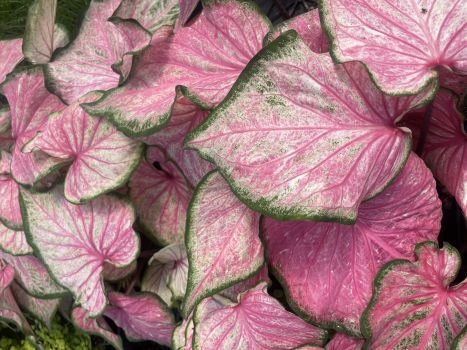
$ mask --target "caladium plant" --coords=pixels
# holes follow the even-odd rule
[[[74,32],[64,24],[60,12],[66,1],[33,0],[29,8],[22,37],[0,40],[0,299],[0,322],[23,332],[33,343],[37,341],[30,319],[49,325],[57,312],[77,328],[120,350],[126,349],[126,340],[158,343],[176,350],[258,350],[465,349],[467,336],[467,286],[460,256],[465,253],[467,173],[465,114],[467,78],[466,3],[458,0],[365,1],[321,0],[318,8],[289,18],[288,8],[275,1],[286,21],[271,21],[256,4],[246,0],[187,0],[86,0],[88,9]]]

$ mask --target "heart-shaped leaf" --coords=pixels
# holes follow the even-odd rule
[[[119,336],[112,332],[112,331],[103,317],[94,318],[90,317],[88,311],[80,307],[75,307],[72,311],[72,320],[75,326],[79,328],[88,333],[92,334],[101,338],[118,350],[123,350],[122,342]]]
[[[201,300],[250,277],[258,271],[264,263],[263,250],[259,237],[259,214],[252,211],[236,198],[223,178],[218,172],[211,172],[199,184],[191,201],[187,221],[187,230],[185,240],[187,245],[189,268],[187,290],[182,308],[182,312],[186,317]]]
[[[32,249],[27,242],[26,237],[23,231],[16,231],[9,228],[5,226],[0,222],[0,250],[13,255],[21,255],[32,254]],[[0,181],[0,187],[1,185],[1,179]]]
[[[147,30],[152,33],[153,33],[163,26],[172,26],[174,25],[179,13],[179,7],[178,0],[123,0],[113,15],[114,17],[118,17],[124,19],[134,19]]]
[[[4,40],[0,41],[0,62],[3,62],[0,66],[0,84],[4,81],[6,77],[23,58],[22,49],[22,39],[15,39],[11,40]]]
[[[206,107],[212,107],[223,99],[243,69],[250,60],[262,47],[262,41],[270,28],[270,23],[252,3],[230,0],[209,2],[203,11],[189,27],[179,28],[173,36],[171,30],[162,29],[153,37],[151,45],[142,56],[129,81],[123,86],[106,94],[101,100],[86,106],[88,112],[93,115],[108,117],[121,130],[132,136],[149,135],[160,129],[169,119],[172,106],[176,97],[176,86],[182,85],[188,88],[189,92],[185,91],[191,98]]]
[[[193,186],[196,186],[199,182],[209,171],[213,170],[213,165],[200,157],[195,151],[184,149],[183,142],[187,134],[208,116],[208,111],[202,110],[185,97],[182,97],[177,99],[172,112],[170,120],[163,130],[152,135],[140,139],[150,145],[156,145],[162,147],[167,153],[180,167],[184,174]]]
[[[399,258],[412,259],[414,246],[419,242],[436,239],[440,229],[441,214],[441,204],[437,196],[435,181],[421,159],[412,153],[406,166],[399,177],[379,196],[360,205],[357,221],[354,225],[305,221],[289,221],[283,222],[265,218],[262,227],[270,264],[284,287],[291,307],[306,318],[330,328],[360,337],[360,316],[370,300],[372,291],[372,282],[379,268],[388,261]]]
[[[76,298],[76,303],[88,310],[91,318],[103,313],[107,300],[104,289],[102,274],[105,262],[121,267],[131,264],[135,259],[139,250],[139,240],[132,228],[134,220],[134,213],[130,204],[114,196],[104,195],[84,205],[73,205],[62,196],[63,187],[57,186],[46,193],[33,193],[27,190],[21,190],[22,211],[28,240],[56,280],[64,287],[70,290]]]
[[[410,135],[406,129],[395,128],[394,124],[406,111],[425,102],[428,92],[412,97],[397,98],[384,95],[374,87],[364,67],[357,62],[336,66],[328,55],[313,53],[294,31],[289,31],[262,50],[245,69],[229,95],[198,128],[187,136],[187,147],[197,149],[203,157],[215,162],[237,196],[250,207],[266,215],[281,219],[336,220],[347,223],[354,223],[360,203],[377,195],[400,173],[410,152]]]
[[[193,12],[196,8],[200,0],[179,0],[180,13],[179,17],[178,24],[182,26],[187,22]]]
[[[141,284],[141,290],[157,294],[167,305],[172,306],[176,300],[182,300],[185,294],[186,290],[188,270],[188,262],[186,250],[183,243],[175,243],[164,248],[154,254],[149,262],[149,266],[145,272]]]
[[[11,134],[14,141],[14,146],[12,153],[11,174],[14,179],[21,184],[32,185],[49,174],[50,170],[62,161],[61,160],[52,158],[42,152],[22,153],[23,146],[42,129],[47,120],[48,116],[53,113],[62,110],[65,106],[56,96],[48,92],[44,85],[44,79],[41,67],[36,67],[31,69],[25,70],[13,75],[6,81],[2,87],[2,91],[8,101],[10,106],[12,126]]]
[[[195,328],[193,343],[195,349],[212,350],[251,349],[259,350],[274,349],[290,349],[307,344],[322,345],[327,336],[325,331],[305,322],[297,316],[285,310],[279,302],[267,294],[265,282],[240,295],[237,304],[221,297],[210,297],[202,301],[196,309],[194,318]]]
[[[23,44],[23,54],[29,61],[35,64],[44,64],[50,61],[53,53],[57,48],[65,46],[69,41],[68,33],[62,25],[55,23],[57,0],[35,0],[35,2],[30,6],[26,23]]]
[[[131,178],[129,183],[130,191],[130,197],[134,205],[140,222],[153,239],[163,245],[179,242],[183,241],[185,230],[185,222],[188,203],[191,196],[191,190],[185,178],[179,169],[172,161],[168,160],[163,151],[156,147],[149,147],[145,157]]]
[[[467,74],[467,51],[466,47],[467,27],[465,23],[467,8],[463,2],[455,0],[440,1],[434,0],[420,1],[382,2],[378,0],[370,0],[351,2],[344,0],[325,0],[319,3],[323,23],[332,43],[331,48],[334,57],[338,62],[361,61],[368,67],[375,82],[385,92],[391,94],[416,94],[438,77],[435,69],[439,66],[446,66],[463,74]]]
[[[102,118],[91,117],[80,107],[79,103],[95,99],[101,94],[91,93],[61,111],[50,116],[41,134],[32,141],[26,147],[39,150],[51,156],[61,160],[63,164],[71,163],[65,182],[65,198],[71,202],[77,204],[90,200],[119,187],[127,181],[139,163],[143,147],[141,143],[127,137],[116,129],[112,124]]]
[[[47,83],[48,88],[63,99],[68,104],[72,103],[89,92],[95,90],[106,90],[117,87],[119,82],[128,75],[131,65],[131,56],[140,51],[149,44],[150,36],[143,28],[131,21],[116,21],[112,22],[108,20],[120,3],[120,0],[109,0],[107,1],[92,1],[83,21],[78,37],[51,62],[45,68]]]
[[[364,339],[354,338],[342,333],[337,333],[325,347],[326,350],[361,350],[364,343]]]
[[[418,259],[414,262],[403,260],[394,260],[385,265],[378,273],[375,279],[373,297],[362,317],[362,332],[367,340],[365,347],[373,349],[395,349],[399,348],[414,349],[427,349],[431,348],[442,350],[448,349],[455,336],[467,325],[467,279],[455,286],[451,286],[459,270],[461,263],[460,256],[457,250],[446,242],[440,251],[436,243],[428,241],[417,245],[415,252]]]
[[[131,296],[113,292],[108,294],[110,303],[104,314],[113,320],[117,326],[123,329],[128,338],[134,341],[149,340],[157,342],[164,345],[170,345],[171,341],[171,337],[175,327],[172,313],[163,302],[154,295],[150,293],[143,293]]]

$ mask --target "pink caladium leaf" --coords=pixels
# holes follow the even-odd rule
[[[31,334],[32,330],[30,326],[17,304],[10,288],[6,288],[0,294],[0,321],[5,321],[13,324],[21,331],[26,334]]]
[[[364,339],[357,338],[351,337],[345,334],[341,333],[337,333],[325,347],[326,350],[362,350],[364,343]]]
[[[103,277],[105,281],[114,282],[121,280],[128,277],[129,276],[135,272],[137,268],[137,262],[135,259],[130,265],[122,267],[117,267],[110,263],[104,263],[103,273]]]
[[[451,286],[459,270],[461,263],[459,252],[447,243],[439,250],[436,243],[428,241],[417,245],[415,251],[418,261],[395,260],[388,263],[379,272],[375,279],[373,297],[362,317],[362,331],[367,341],[365,346],[374,349],[427,349],[431,348],[443,350],[448,349],[455,336],[467,325],[467,279],[455,286]]]
[[[326,331],[305,322],[297,316],[285,310],[279,302],[267,294],[265,282],[240,295],[236,303],[218,296],[208,298],[202,301],[196,309],[194,317],[195,329],[193,344],[195,349],[212,350],[248,349],[267,350],[291,349],[303,345],[322,345],[327,337]]]
[[[441,182],[456,199],[466,216],[467,216],[467,135],[463,125],[464,117],[460,111],[456,108],[457,99],[454,95],[442,89],[437,95],[433,103],[430,122],[426,137],[422,153],[422,157],[433,172],[434,176]],[[420,132],[422,128],[424,110],[411,113],[406,118],[402,120],[403,124],[410,127],[413,131],[415,139],[418,143]]]
[[[218,172],[210,172],[199,184],[190,203],[189,213],[187,219],[187,230],[185,240],[187,245],[189,268],[187,290],[183,304],[182,312],[186,317],[201,300],[250,277],[261,269],[264,263],[263,249],[259,237],[259,214],[254,212],[237,199],[230,189],[228,185]]]
[[[219,292],[219,295],[228,298],[233,301],[237,300],[239,294],[244,292],[256,286],[261,282],[265,282],[270,286],[271,282],[268,275],[268,269],[266,263],[262,269],[251,277],[244,281],[237,283],[230,287]]]
[[[183,243],[175,243],[164,248],[154,254],[149,261],[149,266],[145,272],[141,284],[141,290],[157,294],[167,305],[172,306],[177,301],[183,300],[186,290],[188,270],[188,262],[186,250]]]
[[[48,92],[44,85],[44,78],[40,67],[34,68],[22,71],[12,76],[6,81],[2,87],[2,91],[9,103],[11,112],[12,129],[11,131],[14,142],[14,146],[12,153],[11,174],[14,179],[19,183],[27,185],[34,185],[41,179],[48,175],[61,160],[50,157],[42,152],[23,153],[22,148],[28,142],[39,132],[46,122],[49,115],[55,112],[62,110],[65,106],[56,96]]]
[[[51,115],[42,132],[26,147],[36,149],[60,160],[64,164],[71,163],[65,181],[64,190],[65,198],[75,204],[86,202],[123,185],[129,178],[138,165],[140,160],[143,147],[141,143],[127,137],[116,129],[112,124],[102,118],[91,117],[80,107],[80,103],[91,100],[95,100],[101,94],[91,93],[72,104],[59,113]]]
[[[179,7],[180,13],[178,23],[178,25],[182,26],[185,25],[188,20],[193,12],[196,8],[200,0],[179,0]]]
[[[1,250],[12,255],[21,255],[32,254],[32,249],[27,242],[26,237],[23,231],[16,231],[9,228],[5,226],[0,222],[0,250]]]
[[[33,4],[29,7],[24,36],[23,45],[22,47],[24,56],[31,62],[35,64],[44,64],[49,62],[55,49],[65,46],[69,41],[68,32],[62,24],[55,24],[57,0],[35,0]]]
[[[175,328],[172,337],[172,341],[171,345],[172,349],[177,350],[192,350],[192,343],[194,331],[193,312],[185,319],[183,319],[181,324]]]
[[[467,75],[463,75],[457,74],[441,66],[438,70],[439,74],[439,78],[441,87],[448,89],[460,96],[467,91]]]
[[[315,9],[295,17],[278,25],[270,35],[268,35],[268,41],[276,38],[287,31],[292,29],[296,31],[313,52],[322,53],[329,51],[329,44],[328,39],[324,31],[322,30],[320,21],[319,10]]]
[[[451,347],[452,350],[462,350],[467,348],[467,325],[461,332],[454,340]]]
[[[80,307],[75,307],[72,311],[72,321],[75,326],[84,331],[99,337],[103,339],[108,343],[112,345],[115,349],[119,350],[123,350],[122,342],[120,337],[114,333],[112,331],[103,317],[94,318],[90,316],[88,311]]]
[[[189,200],[191,196],[191,189],[187,181],[175,163],[168,159],[162,150],[156,147],[149,147],[145,157],[131,178],[129,183],[130,191],[130,197],[134,205],[140,222],[152,239],[163,245],[167,245],[173,243],[182,242],[184,238],[186,215]]]
[[[0,252],[0,258],[7,262],[11,266],[15,269],[16,274],[15,280],[31,295],[40,298],[56,298],[68,294],[66,290],[55,283],[43,263],[33,255],[15,256],[2,252]]]
[[[156,33],[149,48],[145,51],[127,84],[106,94],[102,99],[85,107],[90,114],[107,117],[123,131],[132,136],[142,136],[151,134],[160,129],[170,118],[170,113],[177,94],[175,86],[182,85],[186,87],[183,91],[199,104],[207,108],[213,107],[223,99],[243,69],[251,59],[262,47],[262,41],[270,28],[270,23],[253,4],[231,0],[225,1],[212,1],[205,7],[202,13],[189,27],[181,28],[174,34],[169,30],[163,28]]]
[[[28,312],[43,322],[50,329],[52,322],[52,320],[55,315],[60,303],[60,299],[42,299],[34,297],[30,295],[17,283],[13,282],[11,286],[11,289],[18,304],[19,304],[20,308]]]
[[[135,341],[150,340],[165,345],[170,345],[171,341],[171,337],[175,327],[173,315],[169,308],[159,299],[153,293],[142,293],[135,295],[126,295],[114,292],[109,293],[110,304],[105,311],[105,315],[113,320],[117,326],[123,329],[128,339]]]
[[[14,268],[1,262],[0,263],[0,294],[4,292],[3,291],[9,287],[12,282],[14,278],[15,272]]]
[[[21,230],[23,225],[19,203],[19,186],[11,176],[10,174],[11,164],[11,154],[0,150],[0,223],[12,230]]]
[[[9,108],[7,106],[3,106],[3,108],[0,104],[0,137],[5,134],[9,132],[11,129],[11,116]]]
[[[113,15],[113,16],[124,19],[134,19],[147,30],[152,33],[153,33],[163,26],[174,26],[179,13],[179,7],[178,0],[123,0]]]
[[[280,219],[336,220],[347,223],[355,222],[359,204],[381,193],[399,173],[405,164],[411,147],[409,130],[395,127],[395,122],[408,110],[426,102],[429,91],[416,96],[399,98],[383,95],[373,84],[363,66],[357,62],[336,66],[327,54],[314,54],[294,31],[288,31],[259,53],[244,71],[229,95],[200,126],[187,136],[186,146],[198,150],[202,157],[214,162],[239,198],[256,211]]]
[[[6,77],[23,58],[22,49],[22,39],[15,39],[11,40],[4,40],[0,41],[0,62],[3,62],[0,66],[0,84],[4,81]]]
[[[102,313],[107,303],[103,282],[102,274],[105,262],[112,264],[118,267],[124,267],[130,264],[136,259],[139,249],[139,238],[132,228],[134,217],[133,209],[129,203],[112,195],[104,195],[84,205],[73,205],[62,196],[63,187],[57,186],[46,193],[33,193],[27,190],[21,190],[21,200],[26,233],[28,240],[56,280],[74,295],[77,303],[87,310],[90,316],[94,317]]]
[[[71,45],[62,51],[54,61],[48,64],[45,69],[48,88],[59,96],[68,104],[72,103],[85,94],[94,90],[106,90],[117,87],[123,78],[127,76],[131,67],[131,56],[145,48],[149,44],[150,38],[149,34],[139,25],[130,21],[107,21],[120,3],[120,0],[111,0],[107,1],[92,1],[84,19],[78,36]]]
[[[372,282],[379,268],[385,263],[393,259],[402,258],[411,259],[413,255],[413,248],[419,242],[436,239],[441,226],[441,204],[437,196],[435,180],[421,159],[412,153],[404,170],[386,190],[375,198],[360,205],[357,221],[354,225],[305,221],[277,221],[267,217],[262,224],[262,231],[267,249],[269,263],[284,287],[290,304],[294,310],[308,319],[328,327],[360,337],[360,316],[370,300],[372,291]]]
[[[439,66],[444,66],[463,74],[467,74],[467,27],[465,23],[467,8],[463,2],[454,0],[443,1],[433,0],[423,1],[383,2],[376,0],[350,2],[343,0],[326,0],[319,3],[323,23],[332,43],[331,48],[334,57],[338,62],[361,61],[367,66],[376,84],[387,94],[416,94],[438,77],[435,69]]]
[[[150,145],[156,145],[162,147],[167,153],[180,167],[182,171],[193,186],[196,186],[199,182],[209,171],[213,170],[213,165],[200,157],[195,151],[184,149],[183,142],[187,134],[208,116],[208,111],[203,110],[194,104],[186,97],[182,97],[177,99],[172,112],[170,120],[163,130],[152,135],[140,139]]]

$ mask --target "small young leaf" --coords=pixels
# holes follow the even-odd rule
[[[6,77],[23,58],[22,49],[22,39],[15,39],[11,40],[6,40],[0,41],[0,62],[2,63],[0,66],[0,84],[4,81]]]
[[[187,290],[183,304],[182,312],[186,317],[201,300],[248,278],[258,271],[264,263],[263,250],[259,237],[259,215],[251,210],[236,198],[223,178],[218,172],[211,172],[199,184],[191,200],[187,222],[187,232],[185,238],[188,252],[189,268]]]

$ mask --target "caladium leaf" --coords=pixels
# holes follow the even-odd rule
[[[313,52],[322,53],[329,51],[329,44],[328,39],[324,31],[322,30],[320,21],[319,10],[315,9],[295,17],[278,25],[270,35],[268,35],[268,42],[276,38],[287,31],[292,29],[296,31]]]
[[[237,198],[231,191],[228,185],[218,172],[211,172],[199,184],[191,200],[187,222],[187,231],[185,239],[187,245],[189,268],[187,290],[182,308],[182,312],[186,317],[194,307],[203,299],[250,277],[260,269],[264,263],[263,250],[259,237],[259,214],[252,211],[241,202]]]
[[[297,316],[285,310],[279,302],[267,294],[265,282],[240,295],[237,303],[217,296],[208,298],[202,301],[196,309],[194,319],[195,326],[194,349],[212,350],[249,349],[265,350],[276,349],[291,349],[305,344],[322,345],[326,338],[326,331],[305,322]]]
[[[0,173],[0,223],[1,223],[11,229],[16,230],[22,230],[22,221],[18,198],[19,194],[19,186],[9,174]],[[9,154],[5,152],[1,152],[4,161],[0,160],[1,163],[5,165],[11,163],[5,159],[9,158],[11,159]],[[4,166],[2,166],[3,170],[7,170]]]
[[[56,96],[48,92],[44,85],[44,78],[40,66],[35,68],[22,71],[10,77],[8,81],[2,86],[2,90],[8,101],[10,106],[12,123],[12,128],[11,132],[15,143],[12,152],[11,174],[14,179],[21,184],[32,185],[47,175],[61,160],[52,158],[41,152],[34,152],[27,154],[21,151],[24,145],[31,140],[34,135],[41,130],[50,114],[62,110],[65,106]]]
[[[179,13],[179,7],[178,0],[123,0],[113,15],[113,16],[125,19],[134,19],[147,30],[152,33],[153,33],[163,26],[172,26],[174,25]]]
[[[32,249],[27,242],[26,237],[23,231],[16,231],[9,228],[5,226],[0,222],[0,250],[8,253],[14,255],[21,255],[32,254]]]
[[[3,108],[0,104],[0,136],[10,131],[11,127],[11,116],[9,108],[7,106],[3,106]]]
[[[57,0],[36,0],[29,8],[26,24],[22,49],[25,57],[31,62],[35,64],[44,64],[49,62],[55,49],[65,46],[69,41],[68,34],[64,26],[55,23]]]
[[[81,329],[86,332],[94,335],[100,337],[113,346],[116,350],[123,350],[122,342],[119,336],[112,332],[106,321],[105,321],[103,317],[94,318],[90,317],[89,312],[81,307],[75,307],[72,311],[72,321],[76,327]]]
[[[457,74],[441,66],[438,70],[440,83],[441,87],[445,88],[450,90],[458,95],[462,95],[467,89],[467,75],[463,75]]]
[[[62,186],[57,186],[46,193],[33,193],[26,190],[21,191],[22,211],[28,240],[56,280],[64,287],[70,290],[76,298],[76,302],[89,312],[90,317],[94,317],[103,312],[107,302],[102,277],[102,273],[105,262],[121,267],[131,264],[136,258],[139,248],[139,240],[132,228],[134,220],[134,213],[130,204],[114,196],[104,195],[84,205],[73,205],[62,196]]]
[[[448,349],[453,339],[467,324],[467,279],[455,286],[450,286],[456,277],[461,264],[460,256],[457,250],[446,242],[440,251],[436,243],[428,241],[418,245],[415,250],[417,261],[395,260],[388,263],[378,272],[374,282],[374,293],[371,301],[362,317],[362,331],[367,340],[365,346],[374,349],[427,349],[431,348],[443,350]]]
[[[173,305],[175,301],[180,300],[184,297],[187,283],[188,267],[188,262],[186,250],[183,243],[175,243],[164,248],[154,254],[149,261],[149,266],[143,277],[141,285],[141,290],[157,294],[167,305]]]
[[[203,11],[189,27],[180,28],[173,36],[170,30],[164,29],[157,32],[149,48],[145,51],[127,84],[106,94],[102,99],[86,106],[90,114],[107,117],[117,125],[119,129],[133,136],[142,136],[151,134],[158,130],[169,120],[172,106],[176,97],[176,86],[182,85],[188,88],[189,92],[184,91],[194,100],[206,107],[213,107],[223,99],[240,73],[253,56],[261,49],[263,39],[270,28],[270,23],[253,4],[231,0],[210,2]]]
[[[374,87],[364,67],[357,62],[336,66],[328,55],[313,53],[294,31],[288,31],[260,52],[243,72],[230,94],[210,115],[206,121],[187,136],[187,146],[198,150],[203,157],[214,162],[239,198],[256,211],[280,219],[305,219],[336,220],[353,224],[360,203],[379,194],[401,171],[410,152],[410,133],[405,129],[396,128],[394,124],[406,111],[425,102],[429,91],[416,96],[402,98],[386,96]]]
[[[323,23],[332,43],[331,49],[334,57],[338,62],[361,61],[368,67],[375,82],[385,92],[391,94],[416,94],[438,77],[435,67],[446,66],[462,74],[467,74],[467,51],[466,47],[467,27],[465,23],[467,8],[462,1],[439,1],[435,0],[421,1],[403,1],[395,4],[376,0],[350,2],[343,0],[326,0],[319,3]]]
[[[194,331],[193,313],[191,313],[187,319],[183,319],[182,323],[178,326],[175,329],[172,336],[172,342],[171,347],[175,350],[192,350],[192,342]]]
[[[464,118],[461,112],[456,107],[457,99],[454,95],[442,89],[437,95],[433,103],[429,128],[428,128],[422,153],[422,157],[433,172],[434,176],[439,179],[452,195],[454,195],[463,212],[467,217],[467,135],[463,124]],[[416,141],[418,141],[420,132],[422,128],[424,110],[409,114],[402,122],[404,125],[408,126],[413,130]]]
[[[129,276],[135,272],[137,268],[137,261],[133,261],[130,265],[123,267],[117,267],[113,265],[108,263],[104,263],[103,276],[104,280],[112,282],[118,281],[128,277]]]
[[[0,84],[4,81],[6,77],[23,58],[22,49],[22,39],[15,39],[11,40],[4,40],[0,41],[0,60],[2,63],[0,66]]]
[[[48,64],[45,69],[48,88],[59,96],[68,104],[72,103],[80,97],[93,90],[105,90],[117,87],[122,77],[126,77],[131,67],[131,55],[140,51],[149,44],[150,36],[142,27],[130,21],[120,21],[112,22],[107,20],[120,4],[120,0],[110,0],[106,1],[92,1],[84,19],[78,36],[71,45],[62,51],[54,61]],[[118,68],[119,74],[113,70],[112,66]]]
[[[101,94],[92,92],[60,112],[52,115],[43,129],[42,133],[35,138],[27,147],[39,150],[51,156],[61,160],[62,164],[72,163],[65,179],[65,198],[73,203],[82,203],[119,187],[127,181],[139,163],[143,147],[140,142],[130,139],[120,132],[110,123],[104,119],[90,116],[78,105],[82,102],[96,99]]]
[[[342,333],[337,333],[325,347],[326,350],[361,350],[363,347],[364,339],[354,338]]]
[[[26,319],[21,311],[18,306],[12,293],[10,288],[5,288],[0,294],[0,321],[5,321],[8,323],[13,323],[21,331],[26,334],[31,334],[32,330]]]
[[[270,286],[271,282],[268,275],[268,269],[266,263],[262,269],[251,277],[244,281],[237,283],[230,287],[220,292],[219,294],[224,297],[228,298],[233,301],[237,300],[239,294],[244,292],[256,286],[261,282],[265,282]]]
[[[162,245],[166,245],[178,242],[182,242],[184,238],[186,215],[189,200],[191,196],[191,190],[185,178],[179,169],[172,161],[168,160],[162,150],[156,147],[149,147],[145,157],[131,178],[129,183],[130,191],[130,197],[134,205],[140,222],[150,236]]]
[[[31,295],[40,298],[56,298],[64,295],[67,293],[65,289],[56,284],[41,261],[32,255],[14,256],[0,251],[0,258],[7,262],[11,266],[15,269],[16,273],[15,280]]]
[[[461,332],[454,340],[451,347],[452,350],[462,350],[466,348],[467,348],[467,325]]]
[[[193,12],[196,8],[199,2],[199,0],[179,0],[180,15],[179,16],[178,25],[179,25],[183,26],[188,20]]]
[[[28,294],[18,283],[14,282],[11,286],[11,289],[17,302],[22,309],[30,313],[43,322],[50,329],[53,317],[58,309],[60,303],[60,299],[44,299],[36,298]]]
[[[213,170],[212,163],[206,161],[200,157],[195,151],[184,149],[183,142],[187,134],[208,116],[208,111],[203,110],[194,104],[185,97],[180,97],[176,102],[173,109],[170,120],[163,130],[152,135],[140,139],[150,145],[156,145],[162,147],[167,153],[180,167],[182,171],[192,185],[196,186],[199,182],[209,171]]]
[[[405,168],[392,184],[379,196],[360,205],[357,221],[354,225],[305,221],[291,221],[283,222],[265,218],[262,227],[268,254],[268,260],[277,276],[284,286],[290,304],[294,310],[307,318],[325,326],[360,337],[360,316],[370,300],[372,291],[372,282],[379,268],[388,261],[399,258],[412,259],[414,246],[419,242],[436,239],[440,229],[441,214],[441,204],[437,196],[435,181],[421,159],[412,153]]]
[[[12,282],[14,278],[15,272],[14,268],[1,262],[0,263],[0,294],[4,292],[3,291],[9,287]]]
[[[150,340],[157,342],[164,345],[170,345],[171,341],[171,337],[175,327],[173,315],[166,305],[152,293],[143,293],[131,296],[113,292],[109,293],[110,304],[105,311],[105,315],[113,320],[117,326],[124,330],[127,338],[135,341]]]

